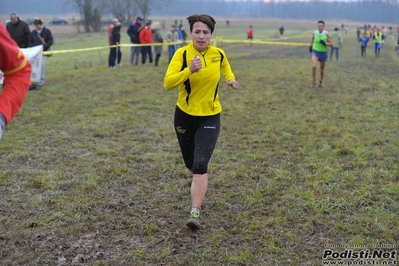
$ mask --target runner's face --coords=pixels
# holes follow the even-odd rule
[[[202,52],[206,50],[208,46],[210,40],[212,36],[211,30],[210,29],[207,25],[202,22],[195,22],[193,26],[192,30],[190,33],[191,39],[192,37],[194,47],[199,51]]]
[[[318,23],[318,28],[319,32],[322,32],[324,29],[325,25],[322,23]]]

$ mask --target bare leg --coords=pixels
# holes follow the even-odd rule
[[[202,208],[201,207],[207,191],[208,181],[208,174],[206,173],[204,174],[194,174],[193,176],[193,180],[191,185],[191,189],[192,207],[194,207],[198,209]]]
[[[315,55],[312,55],[312,79],[314,84],[312,85],[314,85],[316,80],[316,70],[318,59]]]
[[[326,63],[327,62],[320,62],[320,81],[323,81],[324,74],[324,70]]]

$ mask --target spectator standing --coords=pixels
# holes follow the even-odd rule
[[[180,26],[179,28],[182,34],[182,38],[183,42],[182,46],[186,45],[186,42],[185,42],[187,38],[187,34],[183,26]]]
[[[171,24],[170,29],[167,33],[165,38],[167,42],[171,43],[177,41],[179,36],[178,37],[178,33],[176,31],[176,26]],[[169,58],[169,62],[170,62],[176,50],[176,45],[174,44],[169,44],[168,47]]]
[[[339,49],[342,48],[342,37],[340,33],[338,32],[340,28],[336,27],[333,32],[332,34],[331,32],[331,37],[333,45],[331,46],[330,57],[330,61],[332,61],[332,58],[335,50],[336,57],[336,61],[338,61],[339,55]]]
[[[110,25],[108,27],[108,41],[109,45],[112,45],[112,31],[114,27],[118,22],[118,19],[117,18],[113,18],[111,21]]]
[[[41,19],[37,19],[35,20],[34,21],[34,25],[35,29],[31,32],[30,38],[28,44],[29,47],[31,47],[39,45],[43,45],[43,51],[49,51],[53,43],[53,38],[52,34],[50,30],[43,26],[43,23]],[[35,89],[39,90],[45,83],[45,67],[47,56],[42,56],[41,75],[39,83],[35,84],[33,84],[30,88],[30,90],[35,90]]]
[[[111,50],[110,55],[111,53],[109,64],[111,68],[117,67],[121,67],[122,66],[121,63],[122,54],[119,46],[121,38],[120,29],[121,31],[121,23],[119,22],[117,22],[113,28],[112,30],[111,39],[112,40],[111,45],[114,46],[116,45],[116,47],[112,47]]]
[[[143,22],[141,17],[137,17],[135,22],[134,22],[128,27],[127,34],[129,35],[131,42],[133,45],[131,48],[130,53],[129,64],[133,66],[133,62],[137,66],[139,61],[139,56],[141,49],[142,48],[138,45],[140,44],[139,33],[142,29],[144,27]]]
[[[361,36],[361,32],[360,27],[358,27],[356,32],[357,36],[357,40],[360,41]]]
[[[31,32],[29,28],[29,26],[26,22],[21,20],[15,12],[11,12],[13,13],[10,13],[10,21],[6,26],[7,30],[9,33],[11,37],[17,44],[20,48],[27,48]]]
[[[280,34],[280,38],[283,37],[284,31],[285,30],[283,26],[282,25],[279,29]]]
[[[153,40],[152,35],[150,28],[151,24],[151,21],[148,21],[145,25],[143,29],[139,32],[139,39],[141,44],[153,44]],[[147,54],[149,59],[149,63],[151,66],[153,62],[152,51],[152,47],[151,45],[141,46],[142,64],[143,65],[144,65],[146,64]]]
[[[20,109],[28,91],[30,85],[31,69],[30,63],[20,50],[17,44],[11,37],[7,31],[6,27],[0,22],[0,69],[4,74],[4,81],[3,88],[0,94],[0,139],[1,141],[5,126],[10,123],[15,115]]]
[[[397,51],[397,55],[399,58],[399,37],[398,35],[397,46],[398,50]]]
[[[178,35],[178,41],[179,39],[180,41],[182,42],[176,45],[176,50],[182,46],[183,40],[183,35],[181,30],[180,29],[180,25],[177,29],[176,27],[176,31]]]
[[[251,45],[252,47],[253,33],[253,29],[251,24],[247,30],[247,40],[251,40],[250,46]]]
[[[160,30],[161,27],[159,22],[153,22],[151,26],[152,35],[154,44],[159,44],[163,43],[163,38],[161,33]],[[162,53],[162,45],[154,45],[154,47],[155,61],[154,66],[157,67]]]
[[[112,33],[113,29],[118,22],[118,20],[117,18],[113,18],[111,21],[110,25],[108,27],[108,42],[111,47],[112,44]],[[115,63],[114,61],[112,65],[111,66],[111,61],[112,49],[110,46],[110,50],[108,60],[108,67],[112,67]]]

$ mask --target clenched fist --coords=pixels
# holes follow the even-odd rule
[[[193,60],[192,60],[190,65],[189,68],[192,73],[198,72],[200,71],[202,67],[202,63],[198,55],[196,55]]]

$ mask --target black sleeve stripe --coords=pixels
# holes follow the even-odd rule
[[[191,87],[190,80],[188,79],[185,81],[184,82],[185,88],[187,92],[186,102],[188,106],[189,103],[189,97],[191,93]],[[182,71],[187,67],[186,52],[187,52],[186,49],[183,53],[183,62],[181,70]]]
[[[183,62],[182,67],[180,71],[183,71],[185,67],[186,68],[187,67],[186,56],[186,49],[183,53]]]

